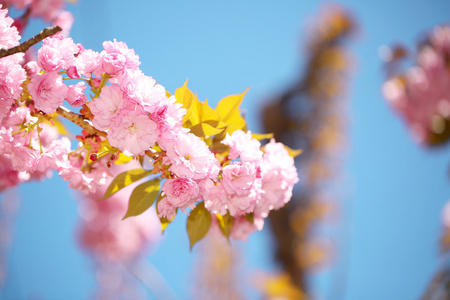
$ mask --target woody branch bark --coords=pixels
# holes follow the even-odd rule
[[[73,112],[62,106],[60,106],[57,110],[56,112],[61,116],[65,118],[75,124],[79,126],[83,129],[88,133],[92,135],[96,135],[100,136],[105,137],[107,136],[105,132],[101,131],[98,130],[91,125],[90,122],[81,115]]]
[[[38,43],[44,39],[55,34],[56,33],[63,30],[60,26],[56,26],[52,27],[48,27],[42,30],[40,33],[17,46],[9,49],[1,49],[0,52],[0,58],[1,58],[18,53],[22,53],[27,51],[30,47]]]

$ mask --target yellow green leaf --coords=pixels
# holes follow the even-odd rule
[[[204,202],[201,202],[192,210],[187,220],[187,230],[190,241],[190,247],[191,251],[195,243],[202,239],[207,233],[211,224],[211,215],[209,211],[207,211],[204,205]]]
[[[103,200],[110,197],[117,192],[123,188],[149,175],[150,175],[151,172],[140,168],[138,169],[134,169],[128,170],[117,175],[108,187],[106,191],[104,196],[100,199],[98,200]]]
[[[253,224],[254,222],[254,213],[248,213],[244,216],[246,220]]]
[[[228,239],[234,223],[234,219],[228,212],[226,215],[222,216],[219,214],[216,215],[216,216],[218,220],[219,226],[222,232],[227,239]]]
[[[120,153],[118,159],[113,163],[118,164],[123,164],[128,162],[132,160],[134,158],[125,155],[122,153]]]
[[[160,189],[159,179],[155,179],[150,181],[145,182],[137,186],[133,191],[130,197],[127,211],[123,219],[125,219],[131,216],[136,216],[141,214],[149,208],[153,204],[157,197]]]
[[[252,137],[258,140],[269,139],[270,139],[274,136],[273,133],[266,134],[262,134],[252,133]]]

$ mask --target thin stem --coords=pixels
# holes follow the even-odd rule
[[[0,52],[0,58],[1,58],[18,53],[25,52],[32,46],[38,43],[44,39],[60,31],[62,31],[62,28],[58,26],[53,26],[55,27],[48,27],[41,31],[40,33],[26,41],[15,47],[8,49],[1,49]]]

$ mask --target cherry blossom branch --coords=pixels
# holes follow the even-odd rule
[[[105,137],[107,136],[105,132],[97,130],[91,125],[89,121],[85,119],[82,115],[72,112],[68,109],[63,106],[61,106],[57,108],[56,112],[61,116],[65,118],[75,124],[79,126],[83,129],[88,133],[92,135],[96,135],[100,136]]]
[[[60,26],[56,26],[52,27],[48,27],[42,30],[40,33],[17,46],[9,49],[1,49],[0,52],[0,58],[1,58],[18,53],[22,52],[26,52],[30,47],[38,43],[44,39],[55,34],[56,33],[63,30]]]

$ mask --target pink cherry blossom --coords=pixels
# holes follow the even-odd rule
[[[26,80],[26,75],[24,70],[13,58],[9,57],[4,58],[0,59],[0,123],[3,118],[10,110],[14,100],[18,99],[22,91],[21,84]]]
[[[87,97],[84,93],[86,87],[84,82],[79,82],[75,85],[72,85],[68,86],[68,92],[66,98],[66,99],[71,106],[81,106],[86,103],[87,99]]]
[[[176,214],[176,210],[177,208],[170,203],[165,196],[161,201],[159,201],[157,205],[158,217],[161,218],[166,218],[170,220],[174,218]]]
[[[135,54],[134,49],[129,49],[127,45],[123,42],[117,42],[114,38],[114,41],[106,41],[102,44],[104,49],[101,53],[102,65],[102,71],[110,75],[118,75],[123,72],[127,68],[132,69],[138,67],[140,63],[139,60],[139,56]]]
[[[229,146],[230,148],[229,158],[233,160],[237,159],[239,156],[242,161],[247,162],[256,162],[260,161],[262,157],[262,153],[260,150],[261,145],[259,141],[253,138],[250,131],[246,132],[240,130],[236,130],[230,136],[228,133],[222,143]]]
[[[16,27],[12,25],[14,21],[11,17],[7,16],[8,10],[6,9],[0,9],[0,49],[7,49],[12,48],[18,45],[21,38],[18,31]],[[0,7],[1,8],[1,4]]]
[[[265,152],[263,158],[263,163],[261,164],[262,186],[263,193],[261,193],[261,198],[257,209],[265,218],[268,214],[269,210],[275,210],[282,207],[291,199],[292,195],[293,186],[299,181],[297,171],[294,164],[294,160],[281,143],[276,143],[274,139],[272,139],[265,147]]]
[[[168,202],[169,202],[175,207],[180,208],[184,210],[186,207],[191,206],[198,200],[199,192],[199,188],[198,184],[194,181],[190,179],[182,178],[177,178],[173,179],[167,179],[164,183],[161,188]]]
[[[75,55],[80,51],[78,47],[71,38],[65,38],[61,35],[54,35],[56,36],[49,37],[45,39],[42,46],[38,51],[38,58],[37,56],[38,65],[44,70],[48,72],[54,71],[58,71],[61,69],[66,69],[73,65],[75,60]]]
[[[125,155],[143,155],[146,150],[153,146],[157,140],[158,136],[156,129],[156,123],[149,118],[147,114],[137,111],[130,111],[129,113],[125,114],[121,117],[120,123],[116,123],[108,132],[108,138],[111,146],[116,147],[123,151]]]
[[[121,90],[120,86],[116,84],[112,85],[103,87],[99,98],[97,98],[90,102],[88,105],[91,111],[95,115],[92,121],[95,127],[100,130],[106,130],[111,127],[112,124],[116,122],[120,122],[121,114],[122,110],[129,110],[131,105],[128,100],[125,94]]]
[[[57,72],[49,72],[32,78],[28,85],[28,90],[34,101],[36,108],[44,112],[49,114],[55,112],[57,108],[63,104],[68,91],[68,88],[63,82],[62,76],[57,74]]]
[[[241,164],[231,164],[224,167],[222,173],[222,183],[224,187],[228,194],[247,195],[256,179],[257,169],[255,165],[249,162]]]
[[[75,59],[75,64],[77,73],[81,74],[87,77],[91,77],[92,72],[96,75],[101,75],[101,62],[102,64],[100,53],[96,52],[91,49],[88,49],[81,52]]]
[[[208,177],[214,178],[217,177],[219,170],[219,164],[213,153],[209,149],[205,142],[195,135],[191,133],[183,134],[185,133],[180,133],[174,142],[169,142],[164,146],[167,152],[163,162],[167,165],[171,165],[169,170],[180,177],[195,179],[199,180]]]

